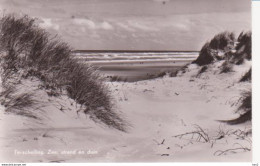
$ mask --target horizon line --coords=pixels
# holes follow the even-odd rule
[[[78,50],[76,49],[71,51],[75,53],[80,52],[198,52],[200,51],[194,50],[84,50],[80,49]]]

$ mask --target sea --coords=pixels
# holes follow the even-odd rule
[[[197,58],[200,52],[194,51],[120,51],[116,50],[102,51],[77,50],[73,52],[74,58],[78,60],[82,63],[88,64],[96,68],[98,72],[105,77],[113,81],[123,81],[132,82],[155,78],[165,73],[169,72],[174,73],[182,67],[191,62]]]

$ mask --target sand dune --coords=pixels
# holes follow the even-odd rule
[[[234,73],[220,74],[216,73],[221,62],[212,65],[208,71],[197,77],[197,74],[200,69],[197,65],[190,65],[186,73],[176,77],[167,77],[130,83],[122,82],[107,82],[113,94],[115,100],[117,111],[121,112],[131,126],[126,134],[95,123],[82,113],[78,114],[76,112],[77,108],[76,104],[68,104],[72,101],[64,96],[58,98],[54,97],[49,98],[43,94],[45,92],[38,91],[38,98],[49,100],[49,106],[44,111],[45,118],[40,123],[15,115],[5,114],[1,110],[1,118],[0,122],[5,132],[1,132],[1,160],[7,162],[121,162],[179,161],[251,161],[251,138],[250,134],[246,136],[238,132],[246,133],[251,131],[251,122],[234,126],[227,125],[217,121],[235,118],[234,112],[237,107],[233,104],[241,94],[240,93],[246,90],[250,87],[250,83],[238,83],[237,80],[250,68],[251,62],[247,61],[243,66],[236,68]],[[179,135],[195,131],[198,132],[198,125],[203,130],[208,137],[208,142],[197,134],[180,136]],[[65,109],[61,111],[54,106],[59,104],[63,105]],[[30,86],[37,86],[37,82],[33,84]],[[15,121],[15,125],[10,125]],[[219,135],[224,132],[223,136]]]

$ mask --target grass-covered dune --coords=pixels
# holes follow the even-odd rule
[[[230,63],[238,65],[243,63],[245,59],[246,60],[251,60],[251,32],[241,32],[239,36],[236,38],[234,33],[225,31],[216,35],[208,42],[206,42],[203,46],[200,51],[199,56],[193,63],[197,64],[201,66],[210,64],[219,60],[224,60]]]
[[[123,120],[113,109],[113,101],[108,88],[104,83],[102,79],[92,67],[79,63],[72,58],[71,51],[72,50],[68,44],[63,42],[56,36],[54,36],[39,27],[36,20],[27,16],[18,16],[14,14],[4,15],[0,20],[0,51],[2,86],[3,88],[1,94],[1,104],[5,106],[6,111],[34,118],[39,118],[32,112],[26,112],[23,108],[32,106],[33,102],[29,94],[23,93],[18,96],[14,94],[16,87],[24,80],[32,78],[36,78],[40,80],[42,84],[42,88],[47,92],[50,97],[57,96],[65,92],[71,99],[75,100],[77,104],[81,105],[80,110],[89,115],[94,120],[102,123],[119,130],[125,131],[125,126]]]
[[[205,72],[209,67],[209,65],[219,61],[223,61],[223,62],[219,69],[219,74],[233,72],[233,67],[238,67],[247,61],[251,61],[252,56],[251,47],[251,43],[252,41],[251,36],[251,32],[241,32],[239,36],[236,38],[234,33],[230,32],[223,32],[214,36],[210,41],[205,43],[200,52],[199,57],[192,63],[202,66],[198,74]],[[230,124],[237,124],[245,122],[251,120],[252,112],[252,95],[251,91],[247,91],[242,93],[240,99],[238,99],[242,101],[239,107],[237,112],[242,112],[239,118],[231,120],[226,122]],[[251,67],[241,78],[238,82],[251,82]]]

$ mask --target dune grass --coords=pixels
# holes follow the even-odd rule
[[[242,31],[236,40],[234,33],[225,31],[214,36],[210,41],[205,43],[200,51],[199,56],[193,63],[200,65],[200,66],[209,64],[217,60],[225,60],[229,61],[234,64],[238,65],[243,63],[245,59],[250,60],[251,60],[251,33],[250,31],[245,33],[243,32]],[[219,56],[218,54],[221,50],[224,54],[224,56]],[[232,50],[237,50],[233,53]]]
[[[210,43],[208,42],[206,42],[203,46],[200,51],[199,56],[196,60],[191,63],[194,63],[200,65],[200,66],[209,64],[214,61],[214,57],[211,53],[210,47]]]
[[[233,125],[243,123],[249,121],[251,121],[252,117],[252,92],[250,91],[245,91],[242,95],[241,99],[241,103],[239,107],[237,112],[241,111],[242,112],[238,118],[231,120],[225,121],[229,124]]]
[[[228,49],[229,45],[231,44],[236,40],[235,35],[233,32],[223,31],[225,32],[222,32],[214,36],[212,40],[210,41],[209,46],[212,49],[219,50],[217,49],[221,50]]]
[[[36,20],[26,16],[17,16],[13,14],[2,16],[0,23],[0,40],[1,62],[1,66],[3,70],[2,77],[3,87],[6,88],[19,84],[19,79],[25,79],[29,77],[36,77],[41,80],[45,89],[51,89],[54,94],[58,95],[58,91],[66,91],[69,97],[75,100],[79,104],[85,107],[84,113],[89,114],[92,119],[96,121],[101,122],[109,126],[125,132],[124,120],[113,110],[113,101],[108,88],[104,83],[102,77],[90,66],[79,63],[71,57],[71,50],[72,50],[68,44],[63,42],[57,37],[51,35],[37,25]]]
[[[234,43],[236,39],[234,33],[225,31],[214,36],[210,41],[205,43],[200,51],[199,56],[193,63],[200,65],[200,66],[209,64],[216,60],[224,59],[224,57],[222,57],[218,56],[218,51],[228,52],[229,51],[233,48]]]
[[[234,65],[238,65],[242,64],[246,60],[251,60],[252,57],[251,52],[251,32],[241,32],[236,40],[234,33],[228,32],[222,32],[222,33],[215,35],[210,42],[206,42],[202,48],[200,52],[199,56],[196,60],[192,62],[200,66],[203,66],[196,76],[198,76],[202,73],[206,71],[208,65],[215,62],[219,60],[223,60],[224,61],[220,68],[220,73],[228,73],[233,71]],[[229,124],[237,124],[245,122],[251,120],[252,113],[251,108],[252,110],[251,97],[251,92],[246,92],[242,94],[242,96],[239,101],[242,100],[241,105],[237,110],[244,112],[236,119],[225,121],[223,121]],[[251,68],[246,74],[242,76],[239,82],[247,81],[251,81]],[[224,53],[223,56],[219,56],[218,53]]]
[[[27,110],[30,108],[37,104],[36,103],[36,102],[33,98],[31,93],[26,93],[16,94],[15,91],[18,91],[13,87],[9,87],[9,88],[5,90],[0,93],[0,99],[1,105],[2,105],[6,108],[5,111],[7,112],[11,112],[20,115],[36,119],[41,119],[34,114]]]
[[[233,71],[233,64],[228,61],[226,61],[221,65],[221,69],[220,73],[228,73]]]
[[[196,77],[200,77],[202,74],[208,70],[208,66],[206,65],[202,67],[198,72],[198,73]]]
[[[251,81],[252,79],[252,69],[251,67],[249,71],[245,73],[246,74],[242,76],[240,80],[240,82]]]
[[[238,65],[243,63],[246,60],[251,60],[252,56],[252,43],[251,45],[252,39],[252,35],[250,31],[245,33],[243,32],[241,32],[237,40],[238,44],[237,43],[236,50],[237,50],[233,57],[232,56],[231,62]]]

